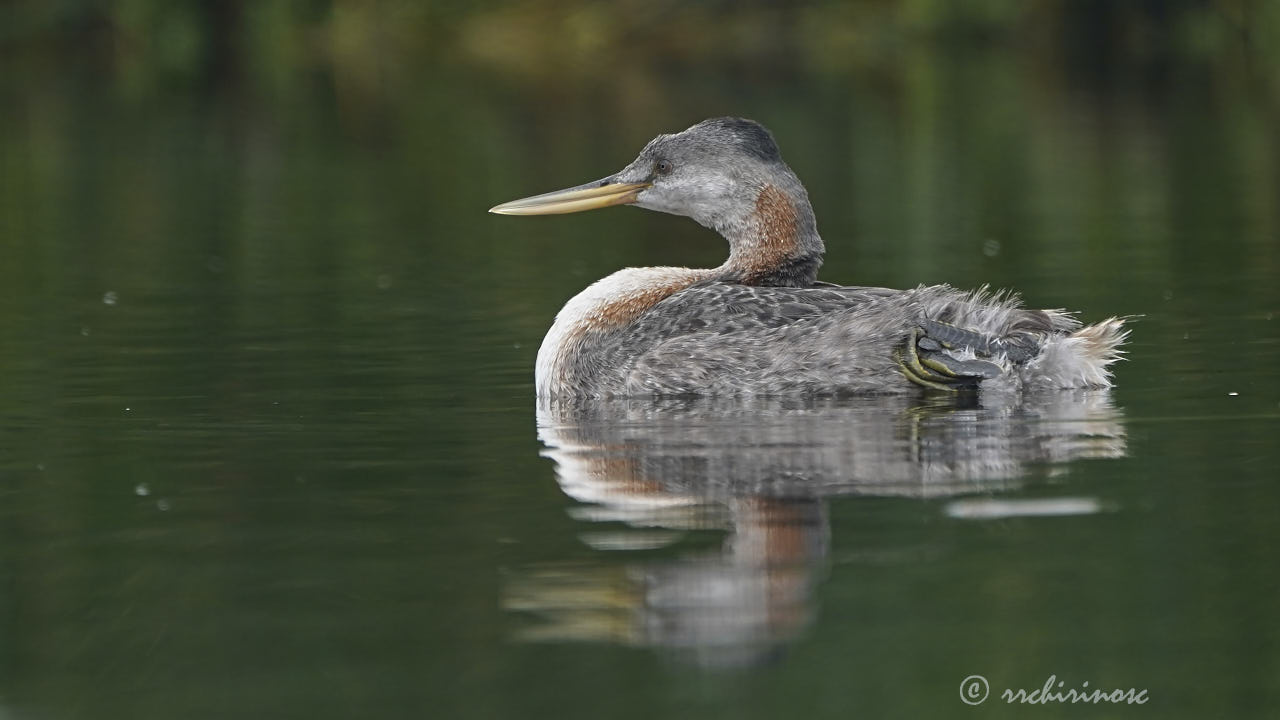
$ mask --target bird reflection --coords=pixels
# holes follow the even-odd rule
[[[524,641],[600,641],[655,648],[705,667],[749,666],[771,658],[802,633],[814,617],[814,594],[827,566],[830,535],[826,497],[855,495],[892,496],[928,499],[991,494],[1064,472],[1078,459],[1123,457],[1127,449],[1122,418],[1106,391],[1055,394],[1008,404],[930,404],[894,397],[867,399],[622,399],[540,407],[539,434],[563,492],[580,503],[569,511],[584,526],[580,539],[599,553],[592,563],[530,565],[513,573],[505,585],[504,607],[533,617],[518,633]],[[701,531],[723,532],[723,540],[709,548]],[[1053,501],[1038,500],[1037,513],[1043,514]]]

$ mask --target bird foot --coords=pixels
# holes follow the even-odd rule
[[[977,358],[959,359],[946,352],[959,347],[968,347],[982,353],[975,346],[979,340],[989,355],[991,342],[977,333],[934,321],[924,320],[921,328],[913,328],[905,347],[897,352],[896,357],[900,368],[908,380],[923,387],[953,393],[976,390],[981,381],[999,376],[1004,371],[997,363]]]

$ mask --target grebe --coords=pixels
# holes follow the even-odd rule
[[[598,281],[571,299],[559,312],[538,353],[535,378],[539,398],[691,394],[843,394],[904,392],[917,386],[952,392],[982,389],[1023,390],[1111,386],[1110,364],[1119,358],[1126,333],[1121,319],[1111,318],[1086,327],[1064,310],[1025,310],[1013,294],[958,290],[944,284],[905,290],[840,286],[816,280],[825,250],[805,188],[782,159],[770,131],[752,120],[718,117],[649,141],[636,159],[616,174],[579,186],[496,205],[489,212],[512,215],[561,214],[625,204],[689,217],[729,240],[729,259],[717,268],[652,267],[623,269]]]

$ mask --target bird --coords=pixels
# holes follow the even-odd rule
[[[593,182],[495,205],[489,212],[502,215],[551,215],[625,205],[688,217],[728,240],[728,258],[716,268],[644,267],[622,269],[584,288],[560,309],[537,354],[534,385],[539,399],[663,396],[814,395],[894,394],[925,390],[944,393],[1017,392],[1110,387],[1114,381],[1109,366],[1123,355],[1127,318],[1113,317],[1086,326],[1068,311],[1027,309],[1015,293],[988,289],[962,290],[944,284],[902,289],[837,285],[816,279],[826,251],[806,189],[781,155],[773,135],[761,124],[744,118],[723,117],[704,120],[680,132],[657,135],[624,169]]]

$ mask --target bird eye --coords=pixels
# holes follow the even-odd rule
[[[655,166],[655,170],[658,174],[665,175],[670,173],[673,168],[673,164],[667,160],[659,160]]]

